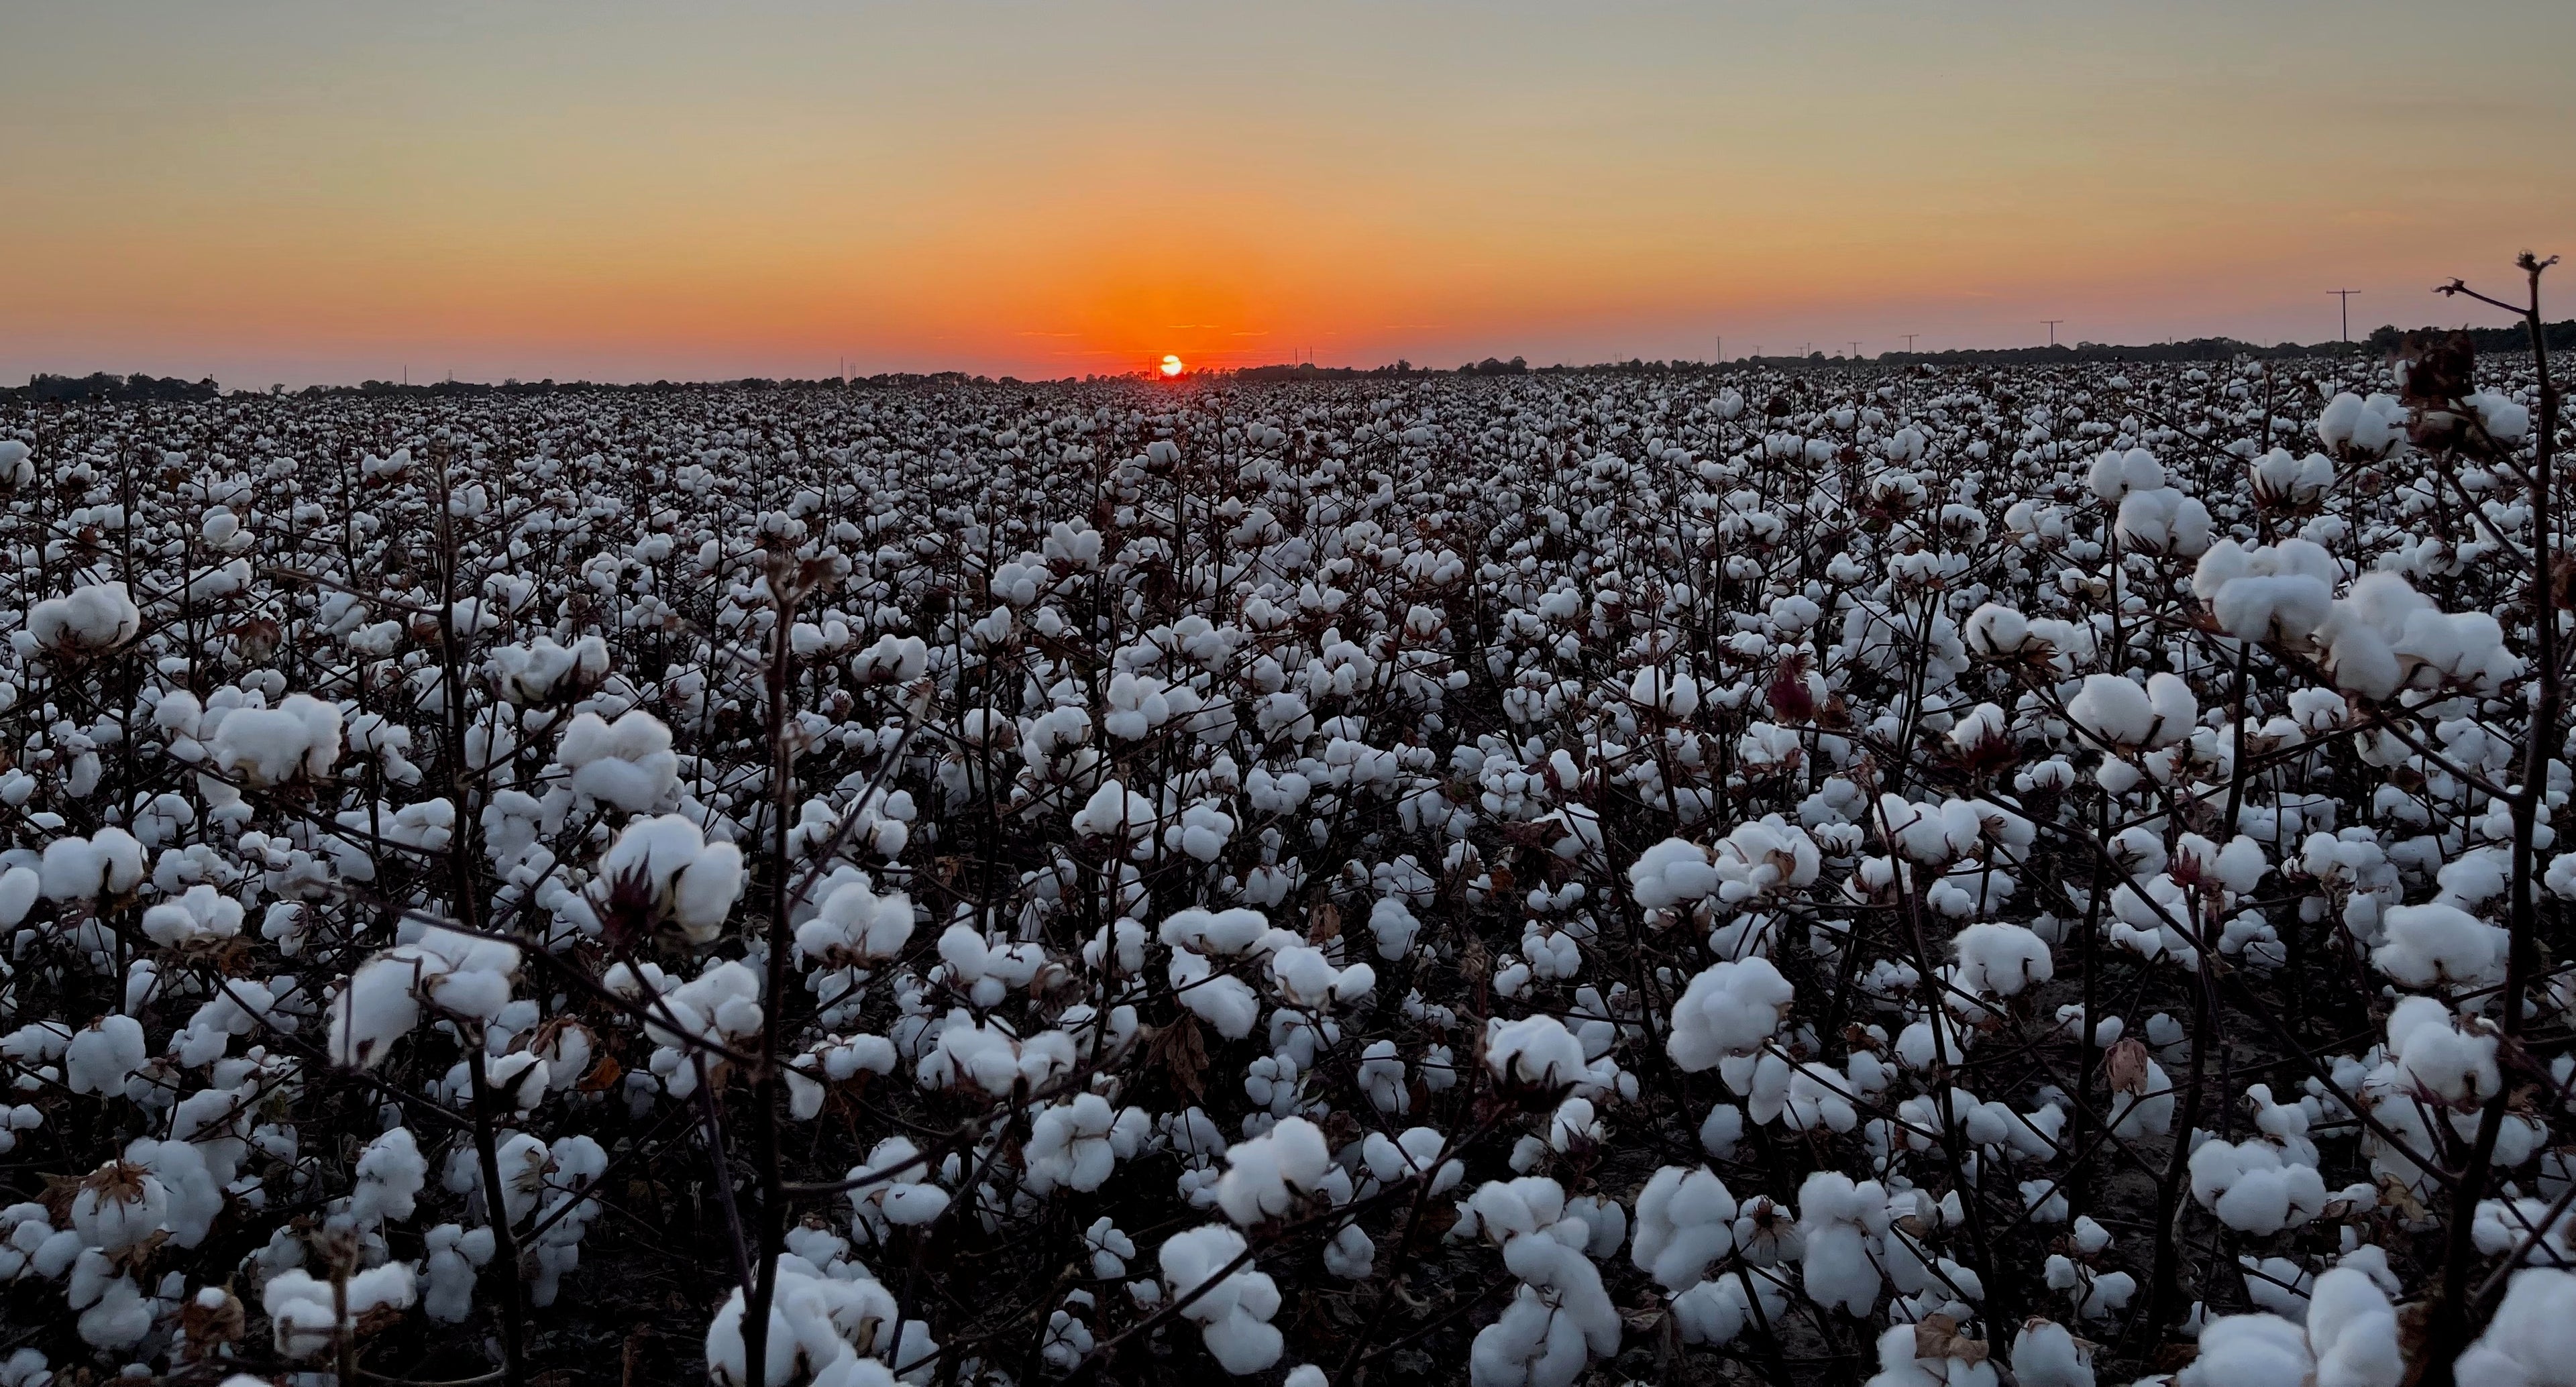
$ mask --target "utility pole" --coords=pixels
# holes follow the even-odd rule
[[[1850,353],[1856,361],[1859,357],[1858,349],[1861,344],[1858,340],[1849,341]]]
[[[2349,326],[2349,298],[2362,291],[2351,289],[2339,289],[2326,292],[2338,297],[2341,305],[2341,340],[2347,342],[2351,341]]]
[[[2067,320],[2059,319],[2042,320],[2049,330],[2049,346],[2053,348],[2057,345],[2056,332],[2057,327]]]
[[[1907,351],[1909,355],[1914,354],[1914,344],[1918,334],[1903,334],[1905,340],[1907,345]]]

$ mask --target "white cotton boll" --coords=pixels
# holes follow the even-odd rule
[[[2169,489],[2134,491],[2120,500],[2115,524],[2118,536],[2125,547],[2142,552],[2190,558],[2203,552],[2208,545],[2211,517],[2202,501]]]
[[[2456,907],[2440,903],[2388,906],[2380,914],[2385,940],[2370,951],[2373,967],[2404,986],[2428,988],[2446,985],[2463,988],[2489,987],[2502,981],[2506,932]]]
[[[2053,977],[2053,959],[2045,941],[2026,927],[2005,923],[1977,923],[1959,932],[1952,941],[1960,963],[1959,985],[1978,994],[2010,997]]]
[[[2308,1382],[2314,1364],[2301,1326],[2276,1314],[2254,1313],[2223,1316],[2209,1322],[2200,1335],[2197,1357],[2174,1378],[2178,1387],[2299,1387]]]
[[[2225,1225],[2253,1236],[2267,1236],[2308,1223],[2324,1210],[2328,1194],[2316,1166],[2287,1160],[2279,1148],[2257,1139],[2238,1144],[2211,1139],[2192,1152],[2188,1164],[2193,1195]]]
[[[2178,676],[2166,672],[2150,675],[2147,684],[2147,694],[2151,710],[2156,720],[2156,730],[2147,741],[2150,746],[2160,747],[2173,744],[2189,735],[2197,720],[2198,710],[2196,699],[2188,683]]]
[[[46,845],[39,863],[40,888],[45,898],[59,902],[120,896],[135,889],[145,876],[141,844],[123,829],[103,828],[89,838],[63,838]]]
[[[2460,1029],[2451,1010],[2433,998],[2413,996],[2400,999],[2387,1020],[2388,1044],[2401,1076],[2439,1099],[2464,1103],[2482,1101],[2496,1092],[2499,1078],[2496,1056],[2497,1038],[2492,1034],[2474,1034]]]
[[[66,596],[41,600],[27,611],[24,628],[39,646],[60,654],[78,657],[103,653],[121,647],[140,633],[141,617],[122,580],[78,588]]]
[[[1867,1317],[1876,1300],[1883,1279],[1872,1249],[1889,1224],[1885,1189],[1876,1181],[1856,1182],[1838,1172],[1820,1171],[1808,1175],[1798,1197],[1798,1226],[1804,1242],[1802,1284],[1809,1297],[1828,1310],[1839,1307],[1855,1317]]]
[[[1302,1364],[1292,1369],[1283,1381],[1282,1387],[1329,1387],[1329,1381],[1325,1369],[1315,1364]]]
[[[698,824],[678,814],[630,820],[602,857],[598,874],[609,886],[612,901],[623,891],[648,900],[654,917],[672,923],[693,946],[715,940],[744,884],[744,870],[741,850],[730,842],[706,843]]]
[[[1737,1203],[1720,1179],[1705,1166],[1694,1169],[1667,1166],[1660,1169],[1637,1198],[1635,1240],[1631,1255],[1636,1268],[1649,1274],[1670,1293],[1685,1291],[1705,1278],[1709,1265],[1732,1250]]]
[[[1333,1163],[1321,1130],[1301,1117],[1281,1119],[1266,1135],[1231,1145],[1226,1156],[1229,1168],[1218,1184],[1217,1202],[1226,1215],[1238,1225],[1248,1226],[1286,1214],[1298,1197],[1316,1190]]]
[[[415,1299],[414,1271],[408,1263],[392,1262],[348,1276],[344,1291],[297,1268],[271,1278],[262,1291],[263,1306],[272,1320],[276,1352],[294,1359],[314,1358],[327,1352],[341,1335],[354,1332],[358,1320],[374,1310],[407,1308]],[[336,1314],[335,1299],[345,1293],[346,1319]]]
[[[1420,923],[1400,898],[1385,896],[1373,902],[1368,922],[1378,956],[1385,961],[1399,961],[1409,955],[1421,927]]]
[[[2097,496],[2107,501],[2116,501],[2133,492],[2153,491],[2165,485],[2164,470],[2146,449],[2108,450],[2096,457],[2088,474],[2089,486]]]
[[[415,1210],[416,1197],[427,1181],[428,1164],[408,1127],[394,1127],[375,1139],[363,1150],[355,1168],[356,1183],[351,1194],[351,1216],[363,1227],[389,1219],[409,1218]]]
[[[178,900],[161,903],[147,909],[140,923],[145,936],[166,947],[212,942],[238,936],[245,911],[239,901],[218,894],[213,886],[201,883],[191,887]]]
[[[1993,658],[2012,654],[2021,650],[2030,638],[2029,622],[2018,610],[1988,601],[1981,605],[1972,613],[1961,634],[1969,650],[1977,655]]]
[[[68,1306],[81,1311],[75,1326],[83,1341],[101,1350],[124,1350],[140,1342],[152,1327],[155,1318],[150,1301],[145,1298],[131,1274],[109,1275],[103,1254],[94,1250],[83,1252],[65,1299]]]
[[[1548,1089],[1583,1081],[1589,1074],[1589,1064],[1582,1043],[1554,1017],[1542,1015],[1494,1024],[1487,1042],[1487,1062],[1497,1080]]]
[[[35,869],[16,865],[0,875],[0,928],[13,929],[23,922],[38,899],[42,898],[42,877]]]
[[[212,767],[255,787],[278,785],[297,778],[328,779],[342,752],[342,717],[338,707],[302,694],[292,694],[276,708],[237,708],[226,714],[210,745]]]
[[[66,1213],[84,1245],[111,1254],[120,1253],[168,1226],[171,1200],[168,1188],[155,1173],[127,1161],[110,1161],[80,1181]]]
[[[2064,1325],[2034,1316],[2015,1333],[2008,1358],[2019,1387],[2095,1387],[2095,1377],[2089,1352]]]
[[[2570,1381],[2570,1364],[2576,1364],[2576,1274],[2553,1267],[2519,1269],[2512,1274],[2504,1297],[2485,1330],[2459,1358],[2454,1369],[2456,1380],[2482,1387],[2557,1387]]]
[[[714,941],[743,887],[744,867],[741,850],[729,841],[708,844],[671,884],[671,915],[686,938],[695,945]]]
[[[1632,893],[1640,906],[1648,910],[1671,909],[1691,904],[1715,894],[1719,885],[1719,873],[1708,849],[1683,839],[1669,838],[1649,847],[1628,869]]]
[[[432,926],[414,942],[381,952],[360,966],[333,995],[326,1013],[327,1045],[335,1063],[364,1069],[381,1061],[393,1043],[417,1024],[423,1002],[451,1015],[487,1020],[498,1016],[508,1003],[521,956],[514,946]]]
[[[123,1093],[128,1078],[145,1063],[146,1043],[142,1025],[132,1017],[110,1014],[92,1026],[73,1034],[64,1057],[64,1084],[71,1092],[115,1096]]]
[[[2488,390],[2468,396],[2464,402],[2478,412],[2482,428],[2498,442],[2509,444],[2518,443],[2529,435],[2530,427],[2530,413],[2528,408],[2506,396]]]
[[[1282,1333],[1269,1322],[1282,1302],[1270,1276],[1248,1268],[1225,1271],[1247,1248],[1242,1235],[1224,1225],[1207,1225],[1177,1234],[1165,1242],[1158,1255],[1164,1283],[1177,1304],[1214,1280],[1217,1284],[1182,1307],[1182,1316],[1201,1325],[1204,1343],[1226,1372],[1240,1376],[1263,1371],[1276,1363],[1284,1345]]]
[[[678,764],[669,727],[656,718],[638,709],[630,710],[611,723],[590,712],[575,715],[555,749],[556,760],[570,772],[570,783],[575,792],[632,814],[648,813],[661,805],[677,786]]]
[[[2315,1363],[2315,1387],[2398,1387],[2405,1374],[2396,1316],[2387,1294],[2368,1275],[2352,1267],[2339,1267],[2320,1274],[2311,1290],[2306,1333]]]
[[[2096,674],[2087,676],[2077,695],[2066,704],[2069,718],[2101,742],[2117,747],[2143,746],[2156,727],[2156,713],[2147,692],[2132,680],[2118,675]]]
[[[875,966],[899,957],[915,926],[915,910],[908,895],[899,891],[879,895],[865,878],[834,888],[813,918],[798,926],[796,933],[797,951],[804,958],[834,966]]]
[[[1792,986],[1767,958],[1756,957],[1715,964],[1694,977],[1675,1006],[1667,1044],[1668,1055],[1687,1073],[1711,1069],[1729,1055],[1744,1053],[1760,1046],[1775,1033],[1795,994]]]

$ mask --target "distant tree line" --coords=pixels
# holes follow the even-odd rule
[[[1504,361],[1490,356],[1447,372],[1401,360],[1373,368],[1327,367],[1306,363],[1251,366],[1219,373],[1242,382],[1283,382],[1441,375],[1506,376],[1594,373],[1634,375],[1700,374],[1758,368],[1791,369],[1862,363],[1881,365],[1954,364],[2040,365],[2078,363],[2205,361],[2350,355],[2395,356],[2408,333],[2385,324],[2357,342],[2283,343],[2266,346],[2223,336],[2128,346],[2088,342],[2034,347],[1885,353],[1860,359],[1823,354],[1748,357],[1717,363],[1676,359],[1531,366],[1519,355]],[[652,394],[708,388],[792,392],[843,389],[901,389],[927,385],[1019,386],[1030,382],[950,371],[804,379],[755,377],[697,382],[608,383],[506,380],[498,384],[446,380],[414,384],[369,379],[355,386],[310,386],[293,393],[301,397],[479,397],[575,393]],[[23,402],[183,402],[215,399],[225,393],[212,377],[196,380],[99,372],[84,376],[38,373],[23,387],[0,387],[0,400]],[[2528,351],[2524,328],[2464,328],[2480,355]],[[2545,325],[2545,341],[2551,351],[2576,351],[2576,318]],[[2423,333],[2447,336],[2453,329],[2424,328]]]
[[[147,374],[122,375],[98,373],[80,377],[41,373],[32,376],[27,386],[0,389],[0,397],[23,401],[50,402],[75,401],[148,402],[178,402],[212,400],[220,394],[220,388],[211,377],[192,382],[176,377],[157,377]]]

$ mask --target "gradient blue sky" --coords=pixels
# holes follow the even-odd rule
[[[1327,363],[1592,360],[1770,350],[2026,344],[2055,316],[2069,338],[2135,341],[2210,333],[2317,340],[2336,330],[2331,287],[2359,287],[2354,324],[2460,320],[2424,289],[2453,274],[2501,276],[2518,249],[2576,249],[2576,4],[2489,0],[2428,4],[1514,4],[620,4],[0,3],[0,380],[39,370],[151,370],[253,385],[395,376],[673,378],[950,368],[1049,376],[1136,368],[1170,350],[1200,364],[1285,360],[1305,348]]]

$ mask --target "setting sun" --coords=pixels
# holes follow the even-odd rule
[[[1167,378],[1176,378],[1185,371],[1184,363],[1175,355],[1166,354],[1162,359],[1159,368],[1161,374]]]

